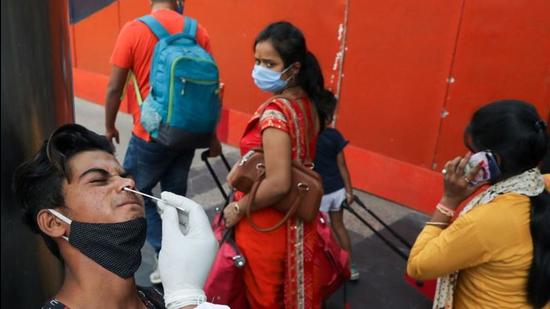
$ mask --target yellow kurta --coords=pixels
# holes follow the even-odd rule
[[[449,274],[460,269],[457,287],[454,296],[454,308],[529,308],[526,297],[526,284],[533,253],[533,246],[529,227],[530,221],[530,202],[528,197],[514,193],[502,194],[486,205],[479,205],[457,219],[446,229],[428,225],[420,233],[411,251],[406,272],[412,277],[418,279],[431,279]]]

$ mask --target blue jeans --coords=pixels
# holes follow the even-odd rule
[[[195,150],[175,151],[155,142],[148,142],[132,135],[128,145],[123,165],[125,170],[131,174],[135,179],[137,190],[147,194],[152,194],[152,190],[160,181],[161,190],[176,193],[174,194],[185,195],[187,190],[187,181],[189,170],[191,165]],[[161,219],[157,211],[156,203],[150,199],[145,198],[145,213],[147,221],[147,239],[157,253],[161,250],[162,230]]]

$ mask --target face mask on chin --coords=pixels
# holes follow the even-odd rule
[[[68,218],[59,212],[53,209],[48,209],[48,211],[61,220],[70,225],[70,234],[68,238],[63,236],[70,244],[95,262],[111,272],[125,279],[133,276],[141,264],[141,249],[145,243],[147,225],[146,219],[142,217],[119,223],[90,223],[75,221]]]
[[[291,66],[287,67],[286,69],[281,72],[274,71],[259,65],[255,65],[252,72],[252,76],[257,87],[263,91],[274,93],[279,92],[287,88],[288,84],[288,80],[282,80],[281,77]]]

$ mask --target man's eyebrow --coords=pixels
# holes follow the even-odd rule
[[[81,179],[87,175],[91,173],[99,173],[103,175],[101,176],[110,176],[110,173],[105,170],[106,169],[98,168],[92,168],[88,170],[87,170],[79,176],[79,179]]]
[[[102,176],[107,177],[114,176],[104,169],[100,168],[91,168],[80,175],[79,179],[80,179],[91,173],[100,173]],[[125,170],[121,170],[119,176],[123,178],[132,178],[133,180],[133,177],[129,172]]]

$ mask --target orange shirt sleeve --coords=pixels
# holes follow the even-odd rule
[[[135,20],[124,25],[119,34],[116,41],[110,60],[111,64],[115,65],[121,68],[128,69],[132,69],[134,62],[134,47],[134,41],[136,37],[134,33],[136,31]]]

